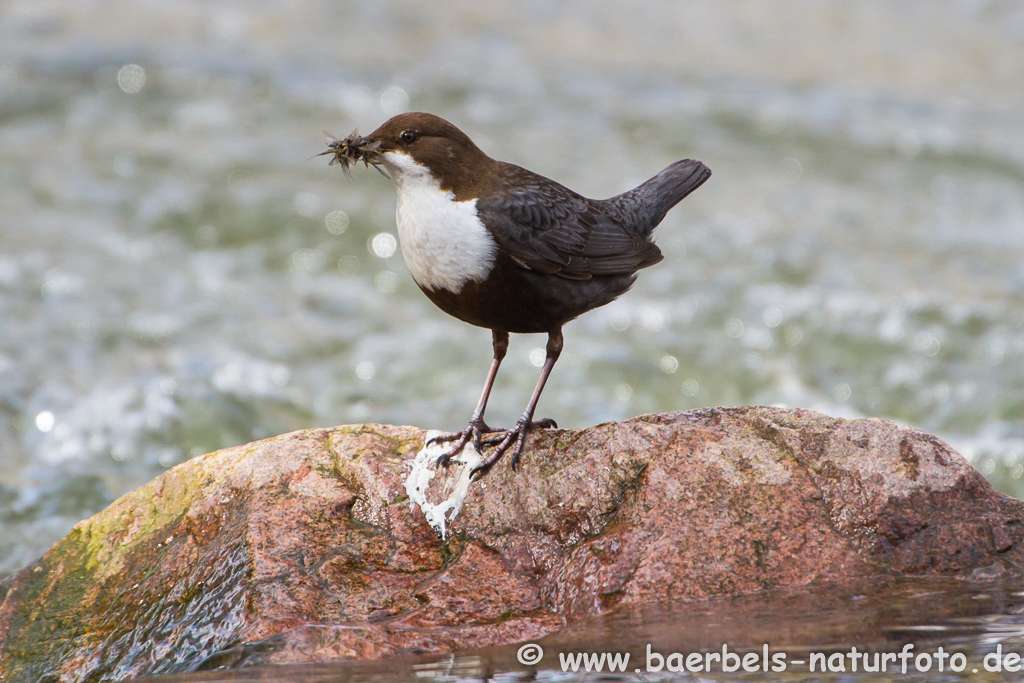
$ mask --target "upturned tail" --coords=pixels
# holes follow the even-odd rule
[[[664,218],[668,211],[688,195],[702,185],[711,175],[711,170],[701,162],[693,159],[685,159],[672,164],[650,179],[637,187],[624,193],[605,200],[609,213],[613,213],[630,232],[646,236],[650,234]]]

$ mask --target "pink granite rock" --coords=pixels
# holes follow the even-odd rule
[[[621,605],[757,591],[767,588],[911,573],[985,578],[1018,573],[1023,565],[1024,503],[999,494],[963,458],[933,436],[883,420],[838,420],[810,411],[738,407],[656,415],[584,429],[543,431],[533,435],[518,473],[500,464],[473,488],[444,543],[409,504],[403,483],[425,432],[411,427],[364,425],[302,431],[191,459],[79,524],[41,559],[0,584],[0,680],[95,680],[189,671],[202,665],[379,658],[404,653],[452,651],[538,638],[573,620]]]

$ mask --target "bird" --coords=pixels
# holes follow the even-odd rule
[[[539,399],[563,347],[562,326],[584,313],[613,301],[632,287],[638,271],[664,259],[651,234],[669,210],[710,178],[711,170],[698,160],[686,159],[673,163],[636,188],[604,200],[589,199],[555,181],[521,167],[489,157],[461,129],[437,115],[421,112],[397,114],[364,138],[355,131],[342,140],[328,134],[327,154],[350,177],[349,165],[362,161],[393,180],[397,196],[396,222],[401,253],[414,282],[438,308],[457,319],[491,331],[493,356],[479,400],[466,429],[435,436],[429,443],[446,444],[436,462],[445,466],[470,443],[482,454],[485,446],[494,448],[470,473],[470,477],[484,476],[510,449],[512,470],[517,468],[530,430],[557,427],[552,419],[533,420]],[[540,376],[524,412],[511,429],[492,429],[483,419],[493,384],[509,345],[509,334],[545,333],[548,337]]]

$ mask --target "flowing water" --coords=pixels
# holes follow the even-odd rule
[[[882,416],[935,432],[959,449],[1004,492],[1024,496],[1024,7],[1011,0],[649,2],[339,2],[295,0],[62,3],[50,0],[0,1],[0,577],[35,558],[79,520],[169,467],[196,454],[299,428],[370,421],[453,429],[468,420],[490,357],[490,334],[445,317],[412,284],[396,248],[393,188],[373,172],[356,173],[354,182],[312,155],[324,149],[321,132],[370,131],[391,114],[410,109],[434,111],[462,126],[490,155],[529,167],[590,196],[609,196],[631,187],[680,157],[699,157],[715,171],[711,180],[669,215],[656,234],[667,260],[645,272],[628,296],[567,326],[566,346],[539,408],[567,428],[646,413],[716,405],[775,404],[813,408],[838,416]],[[543,337],[516,336],[488,411],[492,425],[512,423],[524,406],[542,360]]]

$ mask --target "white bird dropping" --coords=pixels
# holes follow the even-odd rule
[[[473,470],[483,459],[482,455],[476,450],[471,442],[450,460],[450,468],[460,467],[456,474],[447,476],[441,488],[440,495],[448,494],[447,498],[435,504],[428,501],[427,495],[437,471],[437,459],[445,454],[448,449],[447,443],[435,442],[430,441],[443,433],[436,431],[429,431],[426,436],[424,448],[419,451],[413,460],[413,467],[405,482],[405,486],[411,507],[419,505],[427,521],[441,538],[445,539],[447,535],[446,525],[454,520],[461,508],[468,494]]]

